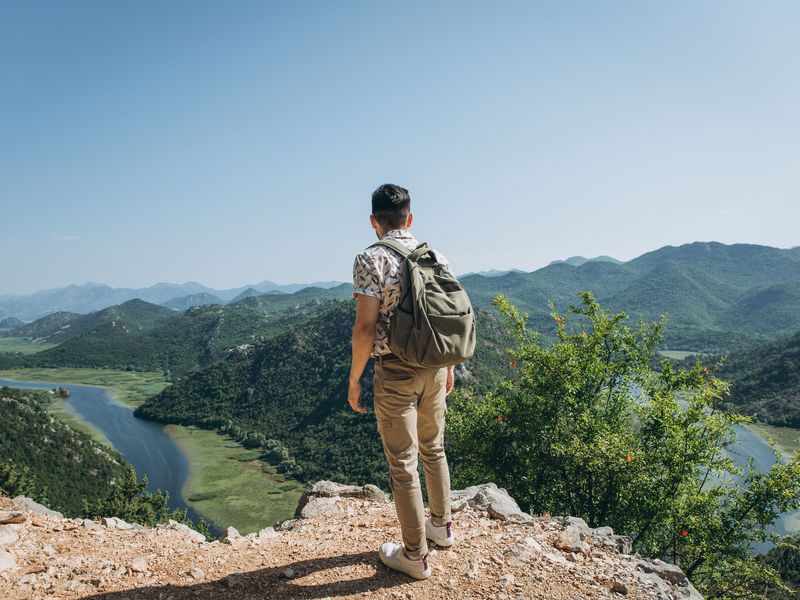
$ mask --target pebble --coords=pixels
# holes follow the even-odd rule
[[[136,572],[143,573],[147,571],[148,567],[147,561],[144,556],[137,557],[131,562],[130,567],[131,571]]]
[[[201,569],[195,566],[190,569],[189,574],[192,578],[196,579],[200,579],[204,578],[205,574]]]
[[[16,568],[17,565],[15,556],[9,552],[5,550],[0,549],[0,573],[11,570]]]
[[[0,546],[4,545],[8,545],[13,543],[18,540],[18,535],[16,531],[16,527],[12,525],[0,525]]]

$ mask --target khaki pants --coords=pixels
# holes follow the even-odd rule
[[[413,560],[428,553],[424,524],[425,517],[418,471],[418,453],[422,458],[432,523],[440,527],[451,519],[450,490],[450,479],[443,441],[446,407],[445,396],[446,368],[415,368],[397,359],[378,359],[374,363],[374,403],[378,429],[388,463],[393,495],[406,553]]]

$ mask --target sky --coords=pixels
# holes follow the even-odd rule
[[[800,2],[677,1],[443,2],[89,1],[0,0],[0,293],[20,293],[92,281],[125,288],[194,280],[218,289],[259,282],[350,281],[354,255],[376,239],[368,221],[371,191],[384,182],[397,183],[411,190],[414,235],[446,255],[457,273],[514,268],[530,271],[567,256],[608,254],[624,261],[660,247],[700,240],[791,247],[800,244]]]

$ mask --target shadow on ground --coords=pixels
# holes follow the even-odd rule
[[[247,598],[304,599],[333,598],[350,595],[357,595],[410,584],[415,580],[389,570],[379,562],[376,551],[310,559],[242,573],[232,573],[218,580],[203,583],[182,585],[171,584],[142,587],[92,595],[86,598],[99,598],[112,600],[201,598],[243,599]],[[356,574],[342,574],[349,567],[358,567],[365,565],[374,567],[374,571],[370,576],[360,577]],[[289,579],[282,573],[287,569],[292,569],[296,575]]]

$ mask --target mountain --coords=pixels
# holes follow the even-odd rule
[[[235,303],[255,308],[267,314],[272,314],[294,310],[300,310],[312,308],[328,300],[343,300],[352,298],[352,284],[344,283],[335,287],[329,288],[307,287],[290,294],[275,292],[251,295],[235,301]]]
[[[590,290],[606,308],[654,321],[666,313],[670,320],[664,343],[670,348],[714,352],[733,350],[770,340],[800,328],[800,252],[747,244],[726,245],[714,242],[698,242],[677,247],[667,246],[621,264],[603,261],[591,261],[575,266],[562,262],[528,273],[513,273],[491,278],[474,275],[462,278],[475,306],[491,310],[491,300],[498,293],[505,293],[510,301],[529,314],[531,326],[544,332],[545,336],[553,336],[555,327],[546,302],[551,299],[561,311],[576,302],[579,291]]]
[[[557,260],[551,261],[550,265],[566,263],[572,266],[580,266],[588,262],[596,261],[599,262],[609,262],[617,264],[624,262],[606,255],[603,255],[592,258],[588,258],[581,256],[573,256],[563,260]]]
[[[261,292],[251,287],[250,287],[240,293],[229,302],[234,303],[249,297],[261,295]]]
[[[476,272],[470,272],[459,275],[459,279],[472,275],[477,275],[485,277],[496,277],[504,275],[509,273],[516,272],[522,273],[526,272],[520,269],[501,270],[493,269],[489,269],[491,270]]]
[[[51,507],[75,516],[80,514],[83,500],[94,501],[100,499],[110,491],[112,483],[124,476],[123,461],[118,453],[94,441],[86,434],[72,429],[61,421],[50,416],[45,407],[48,403],[64,401],[52,398],[48,391],[0,387],[0,480],[4,470],[26,471],[38,495],[46,496]]]
[[[175,312],[165,307],[149,303],[139,299],[133,299],[118,305],[109,307],[99,311],[85,315],[66,312],[56,312],[14,330],[13,335],[17,337],[26,337],[38,342],[59,343],[80,336],[89,331],[105,324],[133,330],[148,330],[178,316]]]
[[[223,300],[214,294],[210,294],[205,292],[194,294],[192,294],[185,296],[173,298],[161,305],[174,310],[183,311],[195,306],[203,306],[211,304],[222,304]]]
[[[342,282],[317,282],[310,284],[293,284],[281,285],[268,281],[260,283],[227,290],[215,290],[196,282],[187,282],[182,284],[166,283],[162,282],[143,288],[113,288],[107,285],[89,282],[82,285],[73,285],[45,290],[23,295],[15,294],[0,295],[0,319],[12,315],[20,319],[31,321],[56,312],[67,312],[85,314],[92,312],[136,298],[155,304],[163,304],[177,298],[199,294],[208,294],[216,296],[228,302],[250,286],[259,292],[278,291],[289,293],[311,286],[325,288],[337,286]]]
[[[25,325],[23,321],[13,317],[7,317],[0,320],[0,330],[11,330],[16,329]]]
[[[759,419],[773,424],[800,427],[800,331],[793,336],[758,346],[749,351],[731,354],[723,364],[719,376],[731,383],[731,393],[728,403],[740,413],[754,415]]]

